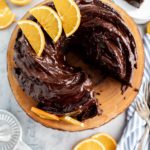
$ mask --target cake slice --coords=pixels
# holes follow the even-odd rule
[[[136,7],[139,8],[144,1],[145,0],[126,0],[127,2]]]

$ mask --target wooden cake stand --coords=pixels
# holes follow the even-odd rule
[[[102,81],[101,83],[94,87],[96,91],[100,93],[100,95],[97,95],[98,100],[101,105],[100,107],[103,111],[102,115],[84,121],[85,125],[85,127],[81,127],[73,125],[68,124],[64,122],[60,121],[59,122],[55,121],[46,120],[42,119],[33,113],[31,111],[31,107],[37,105],[37,102],[35,101],[30,97],[25,94],[20,87],[17,81],[12,72],[15,65],[13,60],[14,52],[14,45],[18,30],[18,27],[16,27],[11,37],[10,42],[8,48],[7,58],[8,68],[8,77],[12,91],[18,103],[29,116],[36,121],[47,127],[63,130],[70,131],[76,131],[85,130],[98,127],[106,123],[117,116],[118,115],[125,110],[129,106],[136,96],[140,87],[143,74],[144,66],[144,53],[142,41],[137,27],[136,25],[130,17],[119,7],[115,4],[109,0],[103,0],[103,2],[104,2],[112,7],[119,12],[124,20],[131,31],[135,39],[137,47],[137,52],[138,56],[137,63],[137,69],[134,70],[133,74],[132,83],[133,87],[131,89],[130,86],[122,96],[121,91],[121,84],[117,81],[111,78],[107,78]],[[26,17],[30,14],[26,14],[23,18],[23,19],[28,18]],[[47,2],[44,2],[39,5],[41,5]]]

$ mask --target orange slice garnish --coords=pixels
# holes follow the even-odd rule
[[[78,126],[84,127],[84,123],[81,122],[69,116],[62,116],[64,117],[60,117],[60,121],[61,120],[70,124]]]
[[[102,143],[94,139],[87,139],[85,140],[84,140],[77,144],[73,150],[108,150],[106,149],[105,148]]]
[[[23,6],[28,4],[32,1],[30,0],[10,0],[11,2],[12,3],[19,6]]]
[[[35,107],[33,107],[32,106],[31,111],[37,115],[41,118],[49,120],[54,120],[59,121],[59,117],[57,116],[44,111]]]
[[[150,34],[150,21],[147,25],[147,33]]]
[[[81,122],[69,116],[65,116],[59,117],[53,114],[51,114],[35,107],[32,107],[31,110],[33,112],[41,118],[49,120],[54,120],[58,121],[61,120],[67,123],[78,126],[84,127],[84,123]]]
[[[15,20],[15,16],[10,9],[4,0],[0,0],[0,29],[2,29],[6,28],[12,24]]]
[[[32,21],[28,20],[20,20],[22,21],[18,21],[18,24],[22,31],[25,36],[29,42],[30,44],[37,54],[37,56],[41,56],[42,53],[44,49],[45,45],[45,38],[42,30],[38,24]]]
[[[71,36],[78,28],[80,24],[81,20],[81,16],[79,8],[75,2],[73,1],[75,0],[53,0],[55,7],[62,21],[63,28],[67,37]]]
[[[34,8],[29,11],[31,15],[32,14],[35,17],[42,26],[44,29],[53,40],[54,42],[58,42],[56,41],[60,38],[62,31],[62,24],[60,19],[57,13],[51,8],[47,6],[39,6]]]
[[[116,150],[116,148],[117,144],[114,138],[109,135],[105,133],[101,133],[97,134],[93,136],[92,137],[92,138],[97,140],[103,144],[106,150]]]

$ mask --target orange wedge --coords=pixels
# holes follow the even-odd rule
[[[15,20],[15,16],[10,9],[4,0],[0,0],[0,29],[2,29],[6,28],[11,25],[14,21]]]
[[[57,13],[51,8],[47,6],[39,6],[34,8],[29,11],[31,15],[32,14],[35,17],[42,26],[44,29],[53,40],[54,42],[58,42],[56,41],[60,38],[62,31],[62,24],[60,19]]]
[[[78,28],[80,24],[81,20],[81,16],[79,8],[75,2],[73,1],[75,0],[53,0],[55,7],[62,21],[63,28],[67,37],[71,36]]]
[[[150,34],[150,21],[147,25],[147,33]]]
[[[32,47],[35,51],[37,54],[37,56],[41,56],[42,53],[44,49],[45,45],[45,38],[43,32],[38,24],[32,21],[28,20],[20,20],[22,21],[18,21],[18,24],[22,31]]]
[[[115,143],[117,142],[113,139],[114,138],[109,135],[105,133],[101,133],[97,134],[91,137],[96,140],[97,140],[103,144],[106,150],[116,150],[117,143]]]
[[[69,116],[62,116],[64,117],[60,117],[60,121],[61,120],[70,124],[78,126],[84,127],[84,123],[81,122]]]
[[[35,107],[33,107],[32,106],[31,111],[40,117],[44,119],[50,120],[54,120],[59,121],[59,117],[55,115],[48,113],[42,110]]]
[[[76,147],[72,150],[108,150],[104,148],[106,147],[102,146],[104,145],[102,144],[98,141],[94,139],[88,139],[84,140],[77,144],[77,146],[74,146]]]
[[[10,0],[11,2],[12,3],[19,6],[23,6],[28,4],[32,1],[30,0]]]

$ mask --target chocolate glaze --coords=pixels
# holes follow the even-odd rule
[[[54,44],[49,36],[44,32],[46,41],[46,45],[43,53],[41,57],[37,57],[37,56],[20,30],[18,31],[18,35],[16,39],[14,58],[16,66],[14,69],[14,73],[20,85],[27,95],[31,96],[34,99],[39,102],[38,107],[44,110],[57,115],[63,115],[68,114],[75,117],[79,120],[84,120],[96,116],[97,114],[101,114],[101,110],[98,109],[98,105],[92,89],[92,83],[88,75],[81,68],[73,67],[68,63],[66,56],[67,53],[72,52],[81,57],[85,62],[96,66],[96,68],[109,73],[110,75],[115,77],[123,83],[127,85],[131,83],[132,73],[133,70],[136,65],[136,47],[134,38],[121,17],[114,9],[98,0],[76,0],[81,12],[81,23],[79,28],[73,36],[66,38],[64,32],[58,42]],[[46,5],[54,8],[53,3],[47,3]],[[35,18],[31,16],[29,19],[36,22]]]
[[[139,8],[144,1],[145,0],[126,0],[127,2],[136,7]]]

